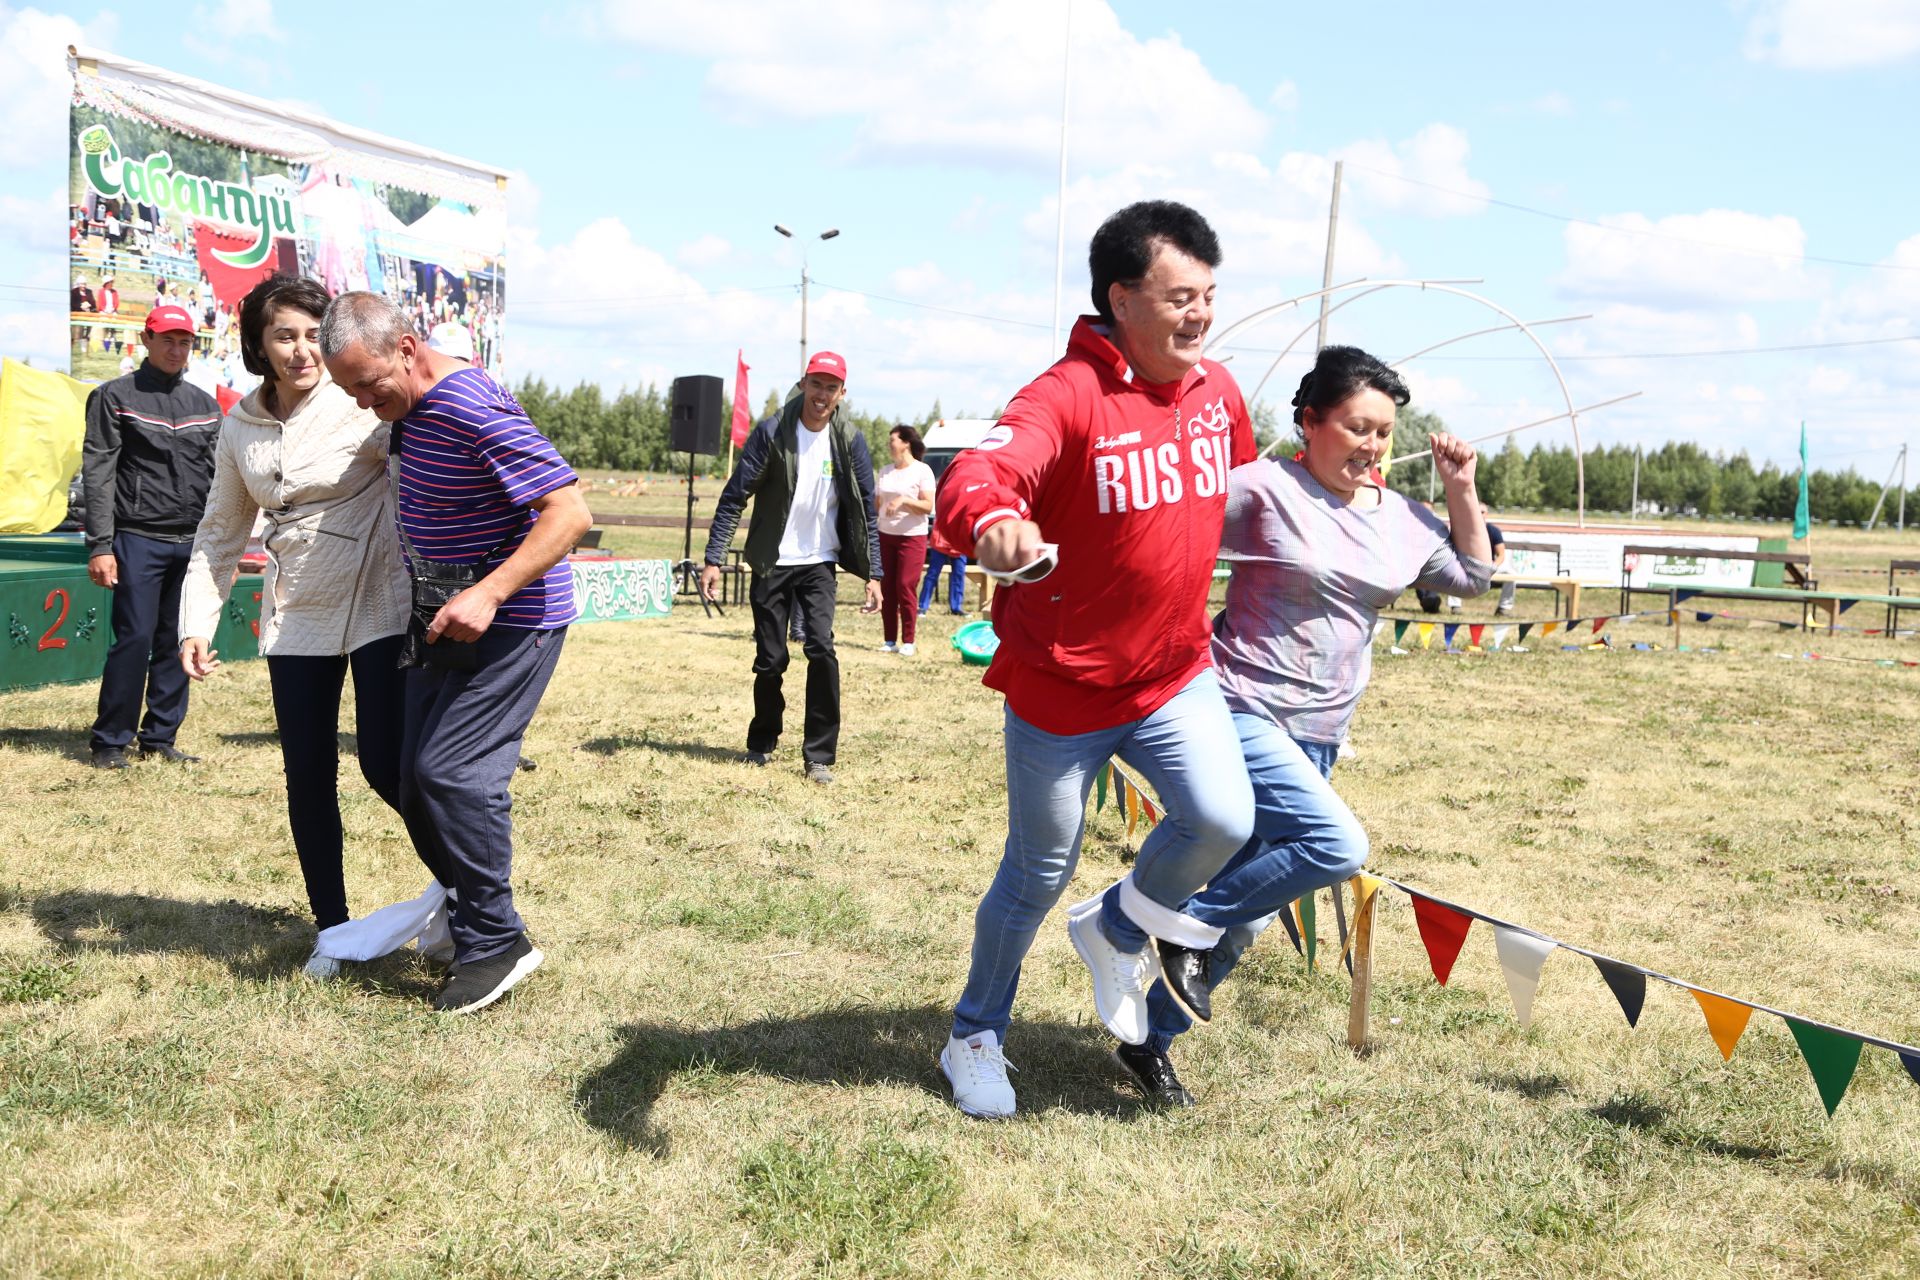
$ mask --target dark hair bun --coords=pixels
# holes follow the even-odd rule
[[[1410,392],[1396,371],[1365,351],[1352,346],[1328,346],[1319,352],[1314,367],[1304,375],[1291,402],[1295,409],[1292,420],[1303,427],[1306,410],[1324,413],[1365,389],[1377,390],[1388,396],[1398,408],[1410,402]]]

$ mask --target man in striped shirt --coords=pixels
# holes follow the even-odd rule
[[[454,898],[450,918],[456,960],[435,1008],[468,1013],[492,1004],[543,960],[514,907],[511,888],[510,788],[524,735],[557,662],[566,628],[577,616],[566,556],[592,522],[575,474],[512,396],[483,371],[424,345],[398,307],[379,294],[345,293],[331,303],[321,325],[321,351],[335,382],[383,421],[393,423],[399,533],[411,568],[473,566],[479,579],[436,610],[429,623],[415,615],[425,661],[407,672],[401,779],[403,813],[424,860]],[[456,645],[472,646],[458,663],[446,660]]]

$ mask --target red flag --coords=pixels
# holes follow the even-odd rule
[[[1472,918],[1418,894],[1412,894],[1413,907],[1420,936],[1429,953],[1432,970],[1438,982],[1444,986],[1466,938]]]
[[[749,404],[748,381],[749,366],[745,365],[743,352],[737,351],[737,365],[736,384],[733,402],[733,414],[731,432],[732,444],[737,448],[744,444],[753,426]]]
[[[1608,622],[1613,620],[1609,617],[1601,617],[1594,620],[1592,630],[1594,634],[1598,634]]]
[[[1469,628],[1470,642],[1475,647],[1482,645],[1485,624],[1471,624]]]

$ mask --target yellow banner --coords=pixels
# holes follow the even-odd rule
[[[69,481],[79,468],[84,431],[84,406],[91,387],[60,373],[36,369],[8,358],[0,362],[0,533],[46,533],[66,518]]]

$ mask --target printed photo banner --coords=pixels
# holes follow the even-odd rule
[[[69,50],[71,77],[69,214],[71,374],[98,382],[138,367],[145,317],[157,305],[180,305],[193,317],[198,336],[187,377],[229,405],[256,383],[239,355],[237,309],[248,289],[273,272],[316,278],[332,293],[367,289],[394,298],[429,345],[497,372],[503,367],[505,172],[110,54]]]
[[[1864,1047],[1873,1046],[1893,1053],[1916,1084],[1920,1084],[1920,1048],[1728,995],[1646,967],[1598,953],[1387,878],[1363,872],[1352,880],[1359,912],[1383,886],[1401,891],[1411,898],[1416,926],[1437,983],[1446,986],[1474,921],[1484,921],[1494,932],[1496,957],[1521,1027],[1528,1027],[1545,962],[1558,949],[1590,959],[1617,1002],[1630,1027],[1638,1027],[1649,979],[1687,991],[1700,1008],[1708,1031],[1723,1059],[1729,1061],[1756,1011],[1782,1019],[1797,1044],[1828,1115],[1833,1115],[1852,1081]]]

